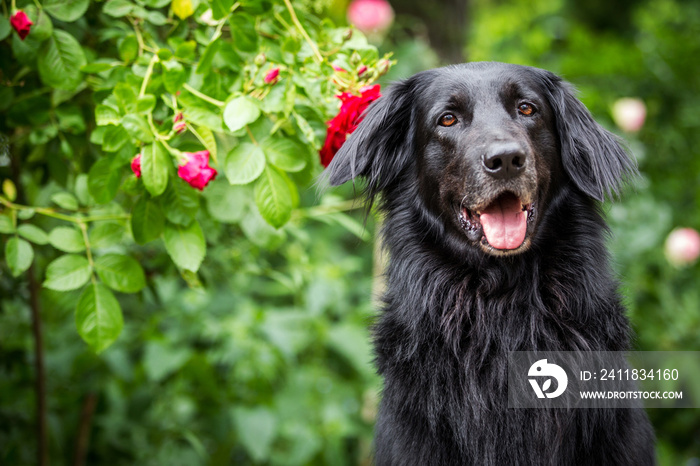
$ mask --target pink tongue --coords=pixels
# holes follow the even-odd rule
[[[522,206],[519,199],[513,195],[506,195],[500,197],[486,208],[480,215],[480,221],[482,225],[484,234],[487,240],[492,247],[505,250],[514,249],[520,246],[523,242],[525,238],[527,226],[527,212],[522,210]]]

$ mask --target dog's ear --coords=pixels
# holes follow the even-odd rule
[[[380,192],[393,182],[405,167],[413,151],[413,138],[408,136],[412,134],[413,120],[413,95],[412,79],[392,84],[385,94],[369,106],[362,121],[336,154],[322,176],[331,186],[337,186],[357,177],[363,177],[366,181],[366,194],[371,200]]]
[[[573,87],[554,74],[547,72],[546,78],[550,102],[553,110],[560,143],[563,167],[570,178],[579,189],[596,200],[603,201],[606,196],[610,197],[619,194],[619,189],[625,178],[637,173],[636,163],[629,157],[619,138],[606,130],[595,121],[586,107],[577,97]]]

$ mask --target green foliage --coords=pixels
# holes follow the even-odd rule
[[[323,5],[282,1],[174,0],[46,0],[40,3],[16,1],[34,23],[27,39],[20,40],[7,21],[8,2],[0,15],[0,231],[3,251],[0,275],[0,377],[9,382],[0,386],[0,406],[0,464],[31,464],[37,443],[32,424],[35,410],[30,388],[33,377],[30,308],[40,313],[44,331],[49,407],[49,445],[52,464],[72,463],[80,422],[91,422],[86,464],[265,464],[354,463],[368,455],[373,408],[362,416],[363,399],[375,380],[371,372],[355,367],[359,358],[331,342],[337,326],[352,327],[363,356],[368,354],[367,320],[369,312],[360,290],[343,283],[349,274],[369,290],[370,266],[366,231],[350,213],[358,206],[334,195],[317,198],[312,183],[322,169],[318,156],[328,121],[339,109],[339,92],[355,92],[379,78],[377,50],[359,32],[337,27],[320,15]],[[199,185],[182,172],[193,155],[206,150],[218,176]],[[330,64],[348,62],[355,52],[368,72],[338,74]],[[93,419],[80,421],[81,404],[92,397],[98,399]],[[277,81],[264,82],[271,70],[279,69]]]
[[[338,77],[330,63],[345,62],[352,53],[361,53],[361,62],[373,70],[380,56],[356,30],[353,42],[346,41],[346,30],[294,9],[291,3],[158,1],[132,3],[126,0],[111,0],[103,4],[82,0],[48,0],[42,5],[25,5],[35,24],[24,42],[12,35],[12,54],[22,64],[3,59],[3,72],[22,80],[22,86],[5,87],[10,111],[2,120],[2,132],[12,135],[11,156],[28,162],[20,168],[26,173],[27,206],[18,204],[7,193],[1,204],[12,214],[33,211],[38,214],[16,227],[14,217],[3,215],[4,234],[16,235],[6,241],[6,261],[14,276],[25,272],[34,259],[33,248],[24,238],[69,254],[84,253],[89,265],[89,277],[118,292],[133,293],[144,287],[143,270],[131,256],[137,244],[148,244],[162,237],[165,250],[191,284],[206,255],[207,243],[201,222],[253,223],[245,217],[255,215],[279,230],[290,220],[299,203],[299,194],[321,169],[315,155],[324,136],[325,123],[337,109],[336,94],[340,91],[355,91],[379,77],[376,71],[363,73],[363,77]],[[207,200],[208,210],[200,210],[202,196],[182,171],[193,153],[208,150],[210,163],[222,170],[232,185],[252,185],[253,189],[226,192],[221,184]],[[79,280],[67,280],[47,275],[46,286],[59,291],[84,282],[84,267],[73,262],[54,262],[55,269],[68,263]],[[46,170],[52,182],[45,186],[32,175]],[[272,69],[279,70],[280,77],[271,83],[264,78]],[[93,287],[92,297],[109,296],[103,288]],[[108,339],[91,337],[86,341],[99,341],[100,350]],[[99,312],[100,306],[83,307],[83,312]],[[46,196],[57,208],[46,206]],[[46,216],[59,221],[44,223]],[[178,18],[167,17],[168,8]],[[207,179],[197,189],[206,189]],[[50,228],[46,235],[40,225]]]

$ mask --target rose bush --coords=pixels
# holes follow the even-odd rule
[[[5,244],[5,262],[13,275],[21,277],[34,263],[45,288],[69,294],[74,303],[78,332],[95,351],[102,351],[116,340],[123,326],[122,308],[114,293],[139,293],[159,271],[142,269],[144,250],[164,248],[183,278],[195,287],[199,283],[198,274],[210,241],[202,224],[240,225],[244,234],[256,242],[286,225],[298,209],[311,205],[299,195],[322,169],[318,152],[323,149],[325,165],[332,155],[324,145],[329,119],[333,152],[358,123],[362,110],[379,95],[379,87],[371,84],[391,66],[357,29],[339,28],[317,16],[317,6],[284,1],[172,0],[45,1],[41,4],[18,0],[10,22],[17,34],[10,34],[7,17],[0,18],[2,84],[0,88],[0,137],[12,167],[2,171],[5,181],[0,226]],[[338,114],[337,94],[343,103]]]

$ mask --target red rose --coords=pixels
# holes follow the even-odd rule
[[[21,40],[24,40],[30,32],[31,27],[34,23],[29,19],[24,11],[19,10],[11,17],[10,22],[12,26],[18,34]]]
[[[326,140],[323,147],[320,152],[322,165],[326,168],[336,153],[345,141],[348,135],[354,131],[362,120],[364,112],[370,104],[381,96],[380,91],[380,85],[375,85],[362,88],[360,96],[348,93],[343,93],[338,96],[342,103],[339,113],[333,119],[328,122],[328,127]]]
[[[268,72],[264,78],[264,82],[267,84],[275,84],[278,80],[280,69],[279,67],[275,67]]]
[[[131,164],[131,168],[133,172],[137,178],[141,177],[141,154],[138,154],[132,159]]]
[[[212,180],[217,176],[217,170],[209,166],[209,151],[205,150],[194,153],[184,153],[187,158],[187,163],[178,166],[178,176],[184,180],[193,187],[201,191]]]

